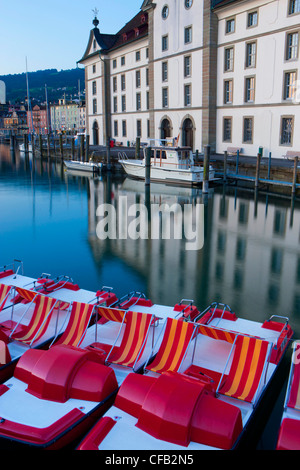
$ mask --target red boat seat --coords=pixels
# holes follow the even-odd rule
[[[109,291],[101,290],[103,291],[97,291],[96,296],[97,298],[101,297],[102,302],[105,302],[107,307],[118,301],[116,294],[113,293]]]
[[[290,408],[296,409],[296,410],[300,411],[300,365],[299,361],[300,345],[298,342],[294,353],[295,357],[293,360],[291,374],[292,372],[292,378],[291,385],[287,402],[287,406]]]
[[[220,386],[219,393],[248,402],[252,402],[259,386],[264,369],[266,363],[269,343],[265,341],[253,337],[241,336],[237,337],[234,354],[229,374]]]
[[[69,320],[66,329],[62,335],[55,343],[55,345],[62,344],[72,346],[79,347],[82,342],[84,338],[92,316],[95,307],[93,305],[82,303],[77,302],[73,302]]]
[[[45,351],[32,349],[25,352],[18,362],[14,372],[14,376],[28,385],[27,392],[39,398],[56,402],[64,403],[72,398],[98,402],[102,401],[117,390],[118,386],[114,372],[111,368],[105,366],[100,363],[97,353],[63,345],[59,345]]]
[[[185,322],[167,317],[164,334],[161,345],[154,359],[151,363],[147,364],[146,369],[158,373],[169,371],[178,371],[180,367],[195,330],[195,325],[189,322]]]
[[[0,285],[0,312],[4,307],[10,292],[12,288],[12,287],[7,285],[1,284]]]
[[[183,313],[183,318],[189,318],[191,322],[192,321],[193,321],[196,316],[199,315],[200,312],[199,311],[195,305],[177,304],[174,307],[174,311]]]
[[[197,323],[204,324],[204,325],[209,323],[215,318],[221,318],[221,315],[224,320],[236,321],[237,319],[236,315],[234,312],[228,311],[223,312],[223,309],[219,308],[214,309],[212,306],[197,322]]]

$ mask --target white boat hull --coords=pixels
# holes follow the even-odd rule
[[[64,161],[64,163],[67,168],[67,169],[74,170],[84,171],[91,172],[96,172],[101,170],[102,166],[101,162],[97,164],[92,162],[68,161]]]
[[[155,181],[166,182],[189,185],[195,185],[200,184],[203,180],[203,168],[192,167],[188,169],[184,168],[176,168],[176,169],[160,166],[162,167],[151,165],[151,181]],[[131,177],[141,179],[145,179],[145,164],[144,160],[119,160],[119,162],[122,166],[127,175]],[[214,179],[214,171],[210,166],[209,175],[209,180]]]

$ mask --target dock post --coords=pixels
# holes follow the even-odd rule
[[[227,159],[228,155],[227,151],[224,151],[224,162],[223,181],[226,182],[227,180]]]
[[[269,152],[268,168],[268,179],[270,179],[271,171],[271,162],[272,154],[273,153]]]
[[[47,136],[47,152],[49,158],[50,155],[50,134],[48,131]]]
[[[150,185],[151,177],[151,147],[147,147],[146,151],[145,170],[145,185]]]
[[[15,149],[15,138],[13,134],[14,133],[11,133],[10,138],[10,151],[12,151],[12,153]]]
[[[210,146],[208,145],[206,145],[204,149],[204,162],[203,177],[202,192],[206,194],[208,193],[209,185],[209,177],[210,157]]]
[[[84,161],[84,136],[82,135],[80,135],[80,161]]]
[[[239,152],[240,154],[239,150],[237,150],[236,157],[236,175],[238,175],[238,174],[239,169],[238,171],[239,164]]]
[[[85,161],[88,162],[89,158],[89,140],[90,136],[88,135],[86,135],[86,139],[85,152]]]
[[[135,158],[136,159],[140,159],[140,137],[137,137],[136,140]]]
[[[259,152],[257,156],[256,172],[255,187],[257,190],[259,182],[260,167],[261,159],[261,155]]]
[[[72,136],[71,143],[71,157],[73,161],[75,158],[75,144],[74,139]]]
[[[59,135],[59,139],[60,149],[61,157],[63,160],[63,141],[62,134]]]
[[[294,167],[293,180],[292,191],[292,195],[294,196],[296,191],[297,177],[297,172],[298,160],[298,156],[295,156],[294,161]]]
[[[24,144],[25,154],[28,154],[29,150],[28,143],[28,135],[26,134],[24,134]]]
[[[39,134],[39,146],[41,158],[43,155],[43,145],[42,136],[43,135]]]

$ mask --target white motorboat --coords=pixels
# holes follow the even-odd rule
[[[196,166],[192,150],[188,147],[167,146],[159,146],[151,147],[151,181],[189,185],[198,185],[203,182],[204,166]],[[143,148],[144,159],[128,159],[125,153],[122,154],[119,162],[128,176],[140,179],[145,179],[146,173],[146,154],[147,148]],[[209,181],[213,180],[215,176],[214,168],[210,165],[209,168]]]
[[[69,161],[65,160],[64,163],[68,170],[86,171],[89,172],[100,172],[102,168],[102,163],[96,163],[91,161],[87,162],[84,162],[72,160]]]

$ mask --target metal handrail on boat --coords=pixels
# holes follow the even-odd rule
[[[217,308],[222,306],[223,307],[223,311],[218,323],[220,322],[224,315],[226,311],[230,311],[228,312],[232,313],[232,311],[231,307],[227,304],[222,303],[218,302],[214,302],[209,306],[202,312],[196,317],[195,317],[194,321],[196,322],[201,318],[210,310],[213,308],[214,308],[212,313],[206,324],[209,324],[213,317],[215,313]]]
[[[194,300],[188,299],[182,299],[179,303],[179,305],[182,305],[183,302],[188,302],[188,306],[187,304],[175,317],[176,319],[179,315],[180,317],[185,311],[187,309],[193,305],[194,304]]]

